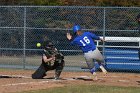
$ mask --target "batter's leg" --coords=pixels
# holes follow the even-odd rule
[[[103,65],[105,61],[104,62],[104,58],[98,49],[99,48],[95,48],[97,49],[92,52],[88,54],[87,54],[88,56],[85,57],[87,57],[87,59],[89,55],[89,57],[90,58],[92,58],[97,61],[95,62],[99,62],[98,63],[100,67],[100,68],[104,74],[107,74],[107,70],[105,69]]]
[[[86,62],[90,71],[91,75],[92,73],[92,78],[93,80],[97,80],[97,76],[95,67],[95,63],[93,59],[91,58],[87,59],[86,58]]]

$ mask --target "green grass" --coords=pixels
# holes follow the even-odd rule
[[[78,86],[68,86],[56,88],[53,88],[41,90],[32,91],[22,92],[18,92],[21,93],[140,93],[140,88],[136,87],[123,87],[109,86],[90,85],[80,85]]]

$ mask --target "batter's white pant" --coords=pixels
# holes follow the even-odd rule
[[[93,50],[86,52],[88,53],[84,53],[84,56],[87,64],[90,70],[91,69],[95,67],[95,61],[98,62],[98,63],[100,66],[103,62],[104,64],[104,57],[103,56],[98,49],[97,47],[96,49],[92,51]]]

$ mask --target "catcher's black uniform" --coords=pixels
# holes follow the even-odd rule
[[[63,69],[65,61],[64,63],[64,55],[63,57],[62,53],[59,52],[55,49],[57,48],[55,48],[51,46],[52,47],[48,46],[50,47],[47,46],[43,51],[43,57],[44,55],[48,58],[49,58],[53,56],[55,56],[55,61],[51,62],[53,61],[45,62],[42,57],[42,63],[36,71],[32,74],[32,78],[35,79],[42,79],[45,75],[46,77],[46,72],[50,70],[55,70],[55,77],[53,78],[58,79]]]

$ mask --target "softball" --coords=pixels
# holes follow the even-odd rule
[[[37,47],[41,47],[41,43],[37,43],[36,45]]]

